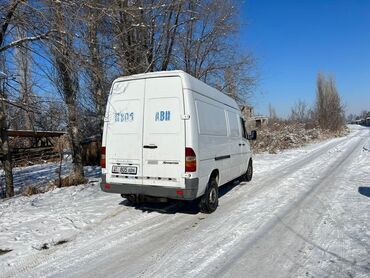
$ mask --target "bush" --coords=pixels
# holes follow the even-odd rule
[[[34,186],[28,186],[23,190],[22,195],[25,196],[29,196],[41,193],[43,193],[43,191],[38,188]]]
[[[59,182],[59,179],[55,180],[54,183],[56,186],[57,187],[65,187],[74,186],[82,184],[87,183],[87,179],[83,177],[77,177],[76,175],[72,174],[68,175],[70,176],[62,177],[60,181],[60,186],[58,186]]]
[[[314,127],[303,123],[296,123],[284,121],[278,121],[270,125],[260,128],[258,132],[257,140],[252,143],[254,152],[259,153],[263,152],[276,153],[282,150],[300,147],[306,144],[333,137],[346,135],[348,131],[343,129],[343,130],[337,132],[333,132]]]

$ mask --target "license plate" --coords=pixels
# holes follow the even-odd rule
[[[135,175],[137,174],[137,167],[133,166],[113,166],[112,169],[112,173],[118,174],[122,174]]]

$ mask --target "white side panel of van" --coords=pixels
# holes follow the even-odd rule
[[[226,157],[230,154],[230,148],[229,139],[227,136],[227,126],[226,115],[222,105],[215,101],[204,97],[196,93],[195,99],[195,103],[197,114],[199,140],[198,144],[199,164],[199,171],[200,187],[204,186],[203,191],[208,182],[209,176],[213,169],[219,169],[219,173],[220,185],[231,179],[231,174],[228,170],[230,159]]]
[[[141,180],[132,178],[131,177],[142,175],[142,139],[143,117],[143,107],[144,99],[145,79],[122,82],[117,82],[114,86],[107,106],[108,112],[108,117],[106,137],[107,177],[107,182],[126,182],[130,176],[130,183],[137,184],[141,184]],[[118,174],[112,174],[112,166],[129,166],[136,167],[137,173],[131,176]]]
[[[183,100],[182,83],[180,77],[165,77],[161,78],[154,78],[146,79],[145,94],[144,116],[143,157],[143,184],[146,185],[174,186],[179,187],[184,185],[183,176],[185,169],[185,140],[184,121],[182,117],[184,113]]]
[[[240,129],[239,118],[240,116],[234,111],[227,110],[228,128],[229,126],[228,138],[230,153],[230,160],[229,167],[230,167],[229,171],[231,175],[230,180],[240,176],[242,173],[240,170],[245,158],[242,154],[243,146],[242,138]]]

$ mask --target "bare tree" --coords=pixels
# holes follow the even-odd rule
[[[96,115],[97,125],[101,134],[103,129],[104,119],[105,105],[109,90],[110,81],[107,76],[109,73],[106,65],[109,60],[110,51],[105,50],[110,48],[107,39],[107,29],[109,29],[106,23],[107,16],[104,8],[104,1],[98,0],[82,2],[81,3],[82,8],[80,17],[81,21],[80,27],[81,25],[82,42],[87,50],[86,52],[83,48],[79,56],[82,57],[81,62],[87,74],[87,97],[90,97],[93,103]]]
[[[315,112],[318,125],[323,129],[327,129],[333,131],[337,131],[341,130],[344,126],[344,109],[341,100],[340,96],[336,88],[334,77],[330,76],[326,78],[323,74],[319,73],[317,79],[316,107]]]
[[[0,129],[1,151],[0,155],[2,164],[4,169],[5,176],[6,190],[6,197],[10,197],[14,196],[14,190],[12,168],[12,157],[9,144],[9,139],[7,133],[7,104],[6,102],[7,96],[4,89],[4,82],[0,82]],[[4,61],[4,53],[5,49],[4,45],[5,39],[6,34],[11,23],[18,6],[21,1],[13,1],[7,8],[7,9],[1,12],[3,13],[2,18],[4,19],[0,27],[0,61],[1,69],[3,69]],[[5,79],[7,75],[1,71],[2,76],[0,78]]]
[[[233,96],[239,101],[250,95],[255,84],[256,78],[253,73],[255,66],[253,57],[248,53],[241,53],[234,46],[232,37],[236,35],[239,29],[238,14],[238,2],[231,0],[215,0],[211,1],[205,0],[177,1],[162,0],[158,1],[117,1],[111,6],[112,10],[108,16],[111,26],[114,49],[123,74],[126,75],[151,71],[174,69],[181,69],[211,85],[216,86],[226,93],[230,90],[231,83],[225,79],[233,74],[235,92]]]
[[[13,68],[10,75],[2,65],[0,70],[11,76],[17,75],[17,80],[7,80],[7,91],[1,86],[0,110],[1,154],[9,188],[9,196],[13,195],[12,182],[11,153],[9,149],[6,130],[11,122],[12,127],[31,129],[68,129],[74,163],[73,173],[79,178],[83,177],[80,142],[82,130],[90,128],[85,134],[102,132],[105,105],[110,83],[116,76],[163,70],[181,69],[211,85],[217,85],[220,90],[236,99],[239,103],[243,103],[255,84],[253,73],[255,64],[252,54],[241,52],[234,41],[240,27],[238,16],[239,1],[233,0],[116,0],[110,1],[102,0],[60,1],[44,0],[40,1],[6,0],[0,7],[0,58]],[[46,86],[37,86],[37,80],[47,80],[52,84]],[[44,92],[52,96],[48,103],[42,100]],[[60,93],[63,102],[58,102],[56,92]]]
[[[73,2],[69,2],[63,3],[59,1],[49,3],[52,19],[50,23],[54,29],[58,31],[54,39],[51,43],[51,51],[57,71],[57,85],[64,98],[67,109],[68,127],[68,134],[71,141],[71,146],[73,157],[73,171],[72,175],[75,182],[84,181],[84,175],[80,142],[80,132],[78,126],[78,113],[77,96],[79,88],[78,73],[78,69],[75,64],[76,58],[74,51],[73,39],[74,33],[73,27],[76,22],[73,21],[75,15],[74,12],[77,7]]]
[[[368,115],[368,111],[364,110],[362,110],[360,114],[360,116],[362,119],[366,119],[367,115]]]
[[[271,105],[271,104],[270,102],[268,107],[269,113],[269,117],[271,120],[271,122],[275,120],[277,120],[277,116],[275,108]]]
[[[290,116],[289,117],[290,120],[296,122],[304,123],[308,122],[311,118],[312,112],[307,103],[301,100],[300,100],[292,107]]]
[[[30,66],[30,52],[28,48],[28,42],[25,42],[24,44],[16,48],[16,56],[15,58],[17,66],[18,72],[19,92],[20,96],[19,98],[21,103],[27,107],[29,107],[31,103],[32,93],[32,80]],[[23,129],[29,130],[33,130],[32,117],[33,116],[29,110],[22,109],[21,125]],[[16,36],[19,41],[21,39],[27,36],[26,32],[22,27],[18,27],[16,32]]]
[[[34,123],[35,121],[35,128],[42,130],[48,130],[52,131],[65,130],[67,126],[67,113],[65,103],[61,101],[55,100],[42,101],[42,100],[36,101],[39,109],[40,113],[35,114]]]

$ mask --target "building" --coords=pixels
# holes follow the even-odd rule
[[[255,124],[255,128],[256,127],[266,126],[268,123],[269,118],[266,116],[255,116],[251,118],[252,122],[253,120]]]
[[[251,106],[246,105],[241,107],[241,112],[243,116],[247,123],[247,126],[253,128],[265,126],[269,123],[268,122],[269,118],[266,116],[258,115],[254,115],[253,107]]]
[[[365,120],[365,124],[366,126],[370,126],[370,116],[368,116]]]

